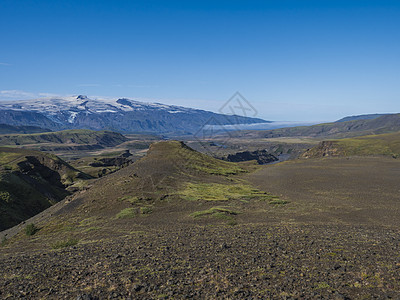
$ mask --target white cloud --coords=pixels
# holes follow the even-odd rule
[[[2,100],[4,101],[11,100],[27,100],[46,97],[56,97],[61,95],[56,94],[37,92],[39,93],[30,92],[19,90],[0,90],[0,101]]]
[[[128,85],[128,87],[133,88],[159,88],[159,86],[157,85]]]
[[[82,87],[99,87],[100,85],[101,84],[91,83],[87,83],[83,84],[80,84],[77,86]]]
[[[45,98],[50,97],[57,97],[61,96],[59,94],[47,93],[38,93],[38,95],[37,93],[38,97],[47,97]]]
[[[3,62],[0,62],[0,65],[3,66],[11,66],[11,64]]]
[[[0,100],[22,100],[35,98],[37,95],[33,93],[23,91],[19,90],[1,90],[0,93]]]

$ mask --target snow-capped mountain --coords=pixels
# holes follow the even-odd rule
[[[261,119],[236,116],[229,116],[201,110],[157,103],[146,103],[124,98],[108,100],[90,99],[83,95],[67,97],[45,98],[5,102],[0,102],[0,123],[11,125],[37,126],[53,130],[83,128],[98,130],[105,129],[128,133],[139,132],[170,134],[188,134],[195,133],[204,125],[249,124],[267,122]]]

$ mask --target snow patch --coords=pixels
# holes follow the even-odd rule
[[[69,124],[70,123],[74,123],[74,121],[76,117],[78,114],[78,112],[70,112],[71,115],[70,116],[68,119]]]
[[[167,111],[172,114],[177,113],[183,113],[183,111]]]
[[[105,110],[97,110],[96,113],[116,113],[117,111],[107,109]]]

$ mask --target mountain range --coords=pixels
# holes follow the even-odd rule
[[[158,103],[146,103],[124,98],[109,100],[90,99],[86,96],[80,95],[79,96],[48,98],[4,102],[0,102],[0,119],[3,124],[18,126],[34,126],[54,130],[77,129],[110,130],[122,133],[135,133],[142,132],[164,134],[194,134],[206,125],[247,124],[268,122],[262,119],[231,115],[225,115],[202,110]]]

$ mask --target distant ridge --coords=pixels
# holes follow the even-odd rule
[[[237,134],[240,136],[250,138],[267,138],[290,137],[304,137],[327,138],[341,138],[361,136],[366,135],[387,133],[400,131],[400,114],[388,114],[372,119],[364,119],[341,122],[327,123],[310,126],[304,126],[262,131],[244,131]]]
[[[33,149],[49,151],[55,150],[66,149],[66,148],[79,150],[80,149],[101,149],[107,147],[113,147],[122,143],[128,140],[126,137],[119,133],[108,131],[96,131],[80,129],[75,130],[69,130],[50,132],[46,132],[27,134],[14,134],[0,135],[0,146],[15,146]]]
[[[43,128],[35,126],[15,126],[4,124],[0,124],[0,134],[14,134],[16,133],[23,134],[40,133],[45,132],[49,132],[52,130],[45,128]]]
[[[334,122],[336,122],[336,123],[349,121],[360,120],[376,119],[376,118],[387,115],[391,115],[389,114],[365,114],[363,115],[358,115],[348,116]]]

